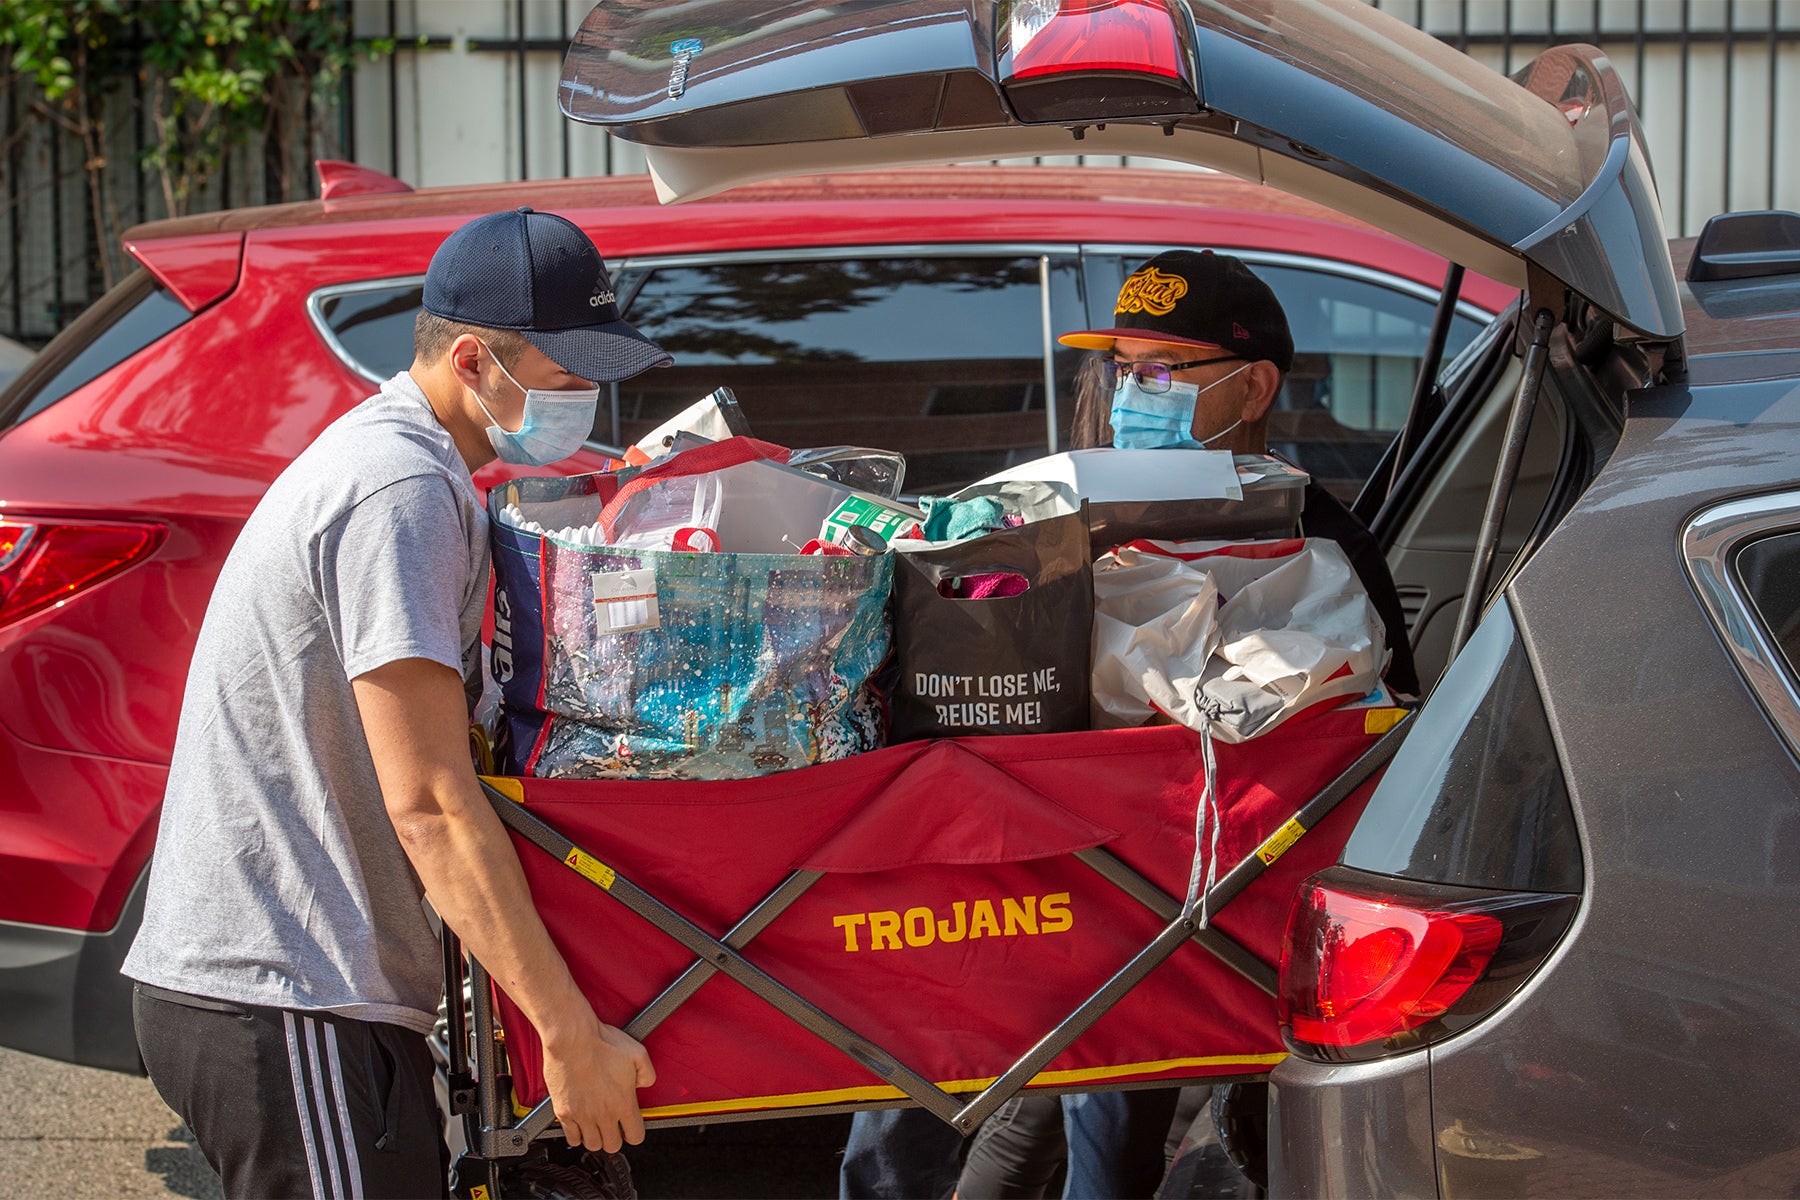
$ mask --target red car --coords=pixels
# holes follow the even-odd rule
[[[1299,354],[1269,440],[1348,496],[1371,470],[1405,414],[1445,269],[1442,260],[1321,208],[1221,176],[1163,171],[1007,167],[913,170],[767,183],[677,208],[660,208],[643,177],[411,191],[388,177],[341,165],[327,172],[322,201],[158,222],[126,235],[141,269],[73,323],[0,398],[0,1044],[56,1058],[126,1070],[139,1069],[120,961],[134,933],[189,657],[216,574],[243,521],[276,474],[329,422],[411,361],[411,329],[429,256],[449,231],[474,215],[524,204],[569,215],[591,233],[610,263],[626,317],[676,355],[677,366],[617,386],[595,432],[595,452],[566,466],[582,471],[721,384],[732,387],[759,437],[794,446],[869,445],[905,452],[911,492],[938,492],[1064,446],[1079,354],[1056,345],[1055,332],[1104,324],[1125,272],[1153,252],[1174,245],[1229,248],[1269,279],[1290,313]],[[1448,347],[1452,355],[1517,293],[1470,275]]]

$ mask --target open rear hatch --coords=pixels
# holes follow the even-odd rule
[[[1524,288],[1533,266],[1638,336],[1667,341],[1683,332],[1679,301],[1642,134],[1620,79],[1594,47],[1555,47],[1508,79],[1380,11],[1352,0],[1225,0],[1191,6],[1181,0],[905,0],[868,7],[706,0],[658,10],[602,2],[582,24],[565,59],[559,97],[567,115],[642,145],[665,201],[708,195],[751,180],[831,170],[1080,153],[1150,156],[1214,168],[1326,204],[1484,274]]]

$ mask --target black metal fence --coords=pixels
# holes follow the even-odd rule
[[[1666,225],[1671,236],[1695,233],[1716,212],[1800,206],[1800,154],[1794,145],[1796,105],[1800,105],[1800,5],[1780,0],[1562,0],[1534,3],[1512,0],[1377,0],[1377,6],[1509,74],[1548,46],[1582,41],[1603,48],[1625,80],[1657,160]]]
[[[636,148],[561,119],[554,109],[554,84],[569,37],[590,8],[589,0],[338,0],[355,37],[395,39],[396,52],[347,76],[335,103],[307,109],[291,146],[239,146],[197,190],[193,212],[311,197],[317,182],[303,165],[315,158],[347,158],[418,184],[640,171],[643,159]],[[1669,234],[1692,233],[1715,211],[1800,207],[1800,0],[1378,0],[1378,7],[1509,74],[1551,44],[1596,43],[1612,57],[1638,105],[1662,187]],[[143,170],[111,170],[98,179],[82,141],[44,116],[29,82],[14,76],[0,90],[4,153],[0,155],[0,335],[35,345],[48,339],[130,265],[106,232],[168,215],[164,196]],[[115,164],[139,162],[147,143],[142,75],[114,91],[102,154]],[[452,82],[462,73],[485,81],[476,105],[493,125],[491,143],[471,149],[455,124],[472,103]],[[1088,156],[1057,161],[1117,163]]]

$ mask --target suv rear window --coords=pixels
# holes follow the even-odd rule
[[[415,319],[422,306],[423,277],[320,290],[309,299],[309,309],[322,336],[340,359],[373,382],[382,383],[412,364]]]
[[[0,394],[0,428],[9,428],[32,417],[180,326],[193,315],[146,271],[140,268],[86,310],[45,348],[4,394]]]
[[[873,255],[830,259],[775,259],[662,266],[651,270],[626,307],[625,318],[675,356],[675,367],[645,373],[619,385],[616,441],[629,444],[721,383],[733,388],[756,436],[791,447],[849,444],[901,450],[907,458],[907,491],[948,491],[1009,465],[1041,456],[1067,433],[1067,403],[1047,412],[1042,261],[1037,255],[955,256]],[[1079,328],[1074,258],[1051,259],[1051,272],[1070,276],[1051,290],[1071,311],[1048,313],[1055,328]],[[1079,352],[1053,354],[1056,393],[1071,395]]]
[[[1078,352],[1052,346],[1058,404],[1046,410],[1043,260],[1032,254],[943,257],[876,254],[815,260],[783,256],[641,267],[623,263],[613,276],[628,320],[674,355],[677,364],[620,383],[614,404],[604,404],[593,437],[603,445],[626,446],[722,384],[733,388],[756,436],[793,448],[845,444],[898,450],[906,455],[908,491],[946,491],[1066,443]],[[323,289],[309,300],[315,325],[338,357],[377,383],[411,364],[413,322],[422,300],[422,280],[415,278]],[[1081,327],[1076,259],[1051,257],[1053,328]]]
[[[1325,270],[1255,263],[1254,270],[1277,293],[1288,316],[1295,343],[1295,361],[1269,424],[1270,447],[1291,457],[1347,502],[1355,497],[1406,418],[1434,314],[1434,303],[1378,283]],[[1482,328],[1482,324],[1460,313],[1452,318],[1442,361],[1451,362]]]
[[[604,445],[625,446],[721,384],[733,388],[756,436],[791,447],[851,444],[898,450],[907,455],[907,490],[943,493],[1003,468],[1068,446],[1075,375],[1085,355],[1059,346],[1047,333],[1083,328],[1110,315],[1082,311],[1080,269],[1072,249],[1063,255],[1000,250],[942,256],[874,251],[810,257],[776,251],[618,264],[613,278],[628,320],[675,355],[676,364],[620,383],[614,405],[604,405],[593,438]],[[1269,423],[1268,442],[1346,500],[1354,498],[1405,417],[1435,304],[1392,283],[1289,256],[1247,253],[1247,259],[1283,300],[1296,340],[1296,361]],[[308,303],[318,330],[339,357],[374,383],[411,364],[413,322],[422,298],[421,277],[323,288]],[[1129,259],[1110,252],[1087,257],[1119,277],[1088,284],[1107,310]],[[1448,363],[1483,326],[1464,312],[1453,319],[1444,359]],[[1049,348],[1055,392],[1047,396],[1043,365]],[[1048,314],[1042,282],[1046,261],[1050,280]]]
[[[1729,500],[1692,516],[1682,531],[1682,545],[1688,573],[1724,646],[1790,751],[1800,758],[1800,490]]]
[[[1785,660],[1789,676],[1800,685],[1800,532],[1789,532],[1764,538],[1751,543],[1737,553],[1734,565],[1746,596]]]

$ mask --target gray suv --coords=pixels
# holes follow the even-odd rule
[[[1683,361],[1606,408],[1601,442],[1565,437],[1565,453],[1604,453],[1604,462],[1509,580],[1420,713],[1335,867],[1307,882],[1291,916],[1281,972],[1289,1058],[1272,1073],[1271,1184],[1282,1195],[1791,1195],[1800,1179],[1800,1119],[1793,1100],[1800,1063],[1800,1002],[1795,983],[1800,841],[1800,462],[1794,455],[1800,418],[1800,273],[1760,248],[1800,230],[1800,216],[1717,218],[1699,242],[1674,245],[1685,271]],[[1592,375],[1574,358],[1552,370],[1579,387]]]
[[[695,2],[666,10],[601,5],[576,38],[563,72],[564,111],[643,144],[664,197],[680,199],[786,173],[1081,152],[1152,156],[1213,168],[1327,204],[1519,290],[1521,300],[1453,357],[1427,353],[1409,413],[1355,505],[1386,551],[1430,692],[1336,865],[1300,888],[1279,969],[1287,1058],[1228,1124],[1238,1133],[1266,1115],[1268,1188],[1278,1196],[1794,1194],[1800,1183],[1800,987],[1800,870],[1800,216],[1777,213],[1723,215],[1670,255],[1642,133],[1617,73],[1593,47],[1559,46],[1507,79],[1373,8],[1324,0],[1144,0],[1060,4],[903,0],[874,7]]]

